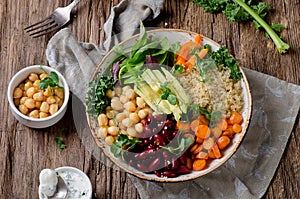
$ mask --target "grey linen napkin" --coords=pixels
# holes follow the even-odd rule
[[[213,172],[195,180],[186,182],[176,183],[159,183],[142,180],[133,176],[129,175],[132,181],[136,187],[142,199],[155,198],[221,198],[258,198],[263,196],[266,191],[278,165],[285,148],[299,110],[300,102],[300,87],[280,80],[274,77],[244,68],[245,73],[249,81],[253,99],[253,112],[250,126],[244,139],[241,145],[235,154],[222,166]],[[124,0],[120,4],[113,8],[110,16],[104,27],[107,39],[101,48],[94,44],[84,43],[78,42],[69,29],[63,29],[56,34],[49,42],[46,52],[47,59],[50,66],[60,71],[66,78],[73,94],[83,102],[87,86],[93,72],[103,56],[111,47],[133,34],[140,20],[150,19],[156,17],[159,13],[163,1],[146,0],[140,1],[130,1]],[[85,131],[78,133],[83,143],[88,151],[92,152],[95,157],[102,161],[100,153],[97,145],[94,141],[91,133]],[[137,17],[133,20],[130,14],[133,11]],[[121,33],[115,40],[112,35]]]

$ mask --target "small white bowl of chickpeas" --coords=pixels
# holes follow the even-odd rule
[[[53,125],[59,121],[64,115],[66,111],[69,97],[69,88],[67,83],[63,76],[56,70],[47,66],[35,65],[24,68],[16,73],[11,80],[8,87],[8,99],[11,111],[18,121],[27,126],[33,128],[45,128]]]

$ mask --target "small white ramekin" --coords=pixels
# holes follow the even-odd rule
[[[37,65],[33,65],[22,69],[13,76],[8,86],[7,95],[10,108],[13,114],[18,121],[26,126],[33,128],[45,128],[53,125],[59,121],[64,115],[67,109],[67,106],[69,98],[69,87],[64,77],[56,70],[50,67],[46,66]],[[64,89],[64,101],[62,105],[55,114],[45,118],[32,118],[25,115],[18,110],[14,103],[13,96],[14,89],[29,76],[30,73],[41,73],[43,72],[41,68],[42,67],[48,74],[52,71],[56,72],[59,77],[60,83],[61,85]]]

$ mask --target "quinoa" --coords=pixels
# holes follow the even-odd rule
[[[217,110],[223,112],[228,117],[233,111],[241,112],[244,106],[243,95],[242,89],[241,82],[230,78],[230,69],[224,67],[220,67],[219,69],[212,70],[203,77],[201,77],[199,72],[193,70],[179,76],[178,79],[185,90],[190,97],[192,104],[198,104],[202,107],[204,107],[211,111]]]

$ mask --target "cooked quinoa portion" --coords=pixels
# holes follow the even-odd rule
[[[241,112],[243,108],[244,104],[241,83],[242,82],[230,79],[230,70],[227,68],[222,68],[222,71],[216,70],[212,71],[204,77],[201,77],[199,71],[192,71],[181,76],[178,79],[190,97],[192,104],[200,104],[201,107],[204,107],[211,111],[217,110],[224,112],[228,116],[234,111]]]

